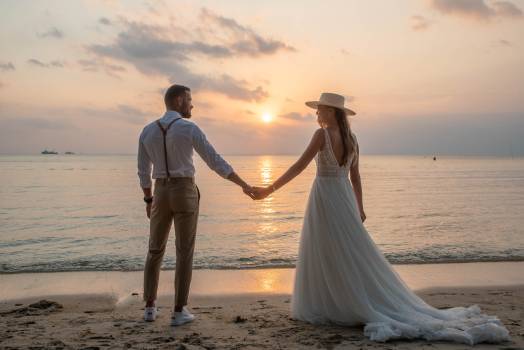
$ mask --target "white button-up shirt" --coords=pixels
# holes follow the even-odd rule
[[[195,149],[208,166],[222,177],[226,178],[233,172],[233,168],[219,155],[207,140],[205,135],[196,124],[184,118],[176,111],[167,111],[160,121],[165,130],[170,122],[177,118],[182,118],[171,125],[166,134],[166,143],[170,177],[194,177],[195,171],[193,160],[193,149]],[[142,188],[151,188],[151,169],[153,179],[162,178],[168,178],[165,166],[163,135],[156,121],[145,126],[139,138],[138,159],[138,174]]]

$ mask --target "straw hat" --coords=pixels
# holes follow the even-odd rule
[[[338,94],[332,93],[322,93],[318,101],[309,101],[304,103],[309,107],[316,109],[319,105],[323,105],[338,108],[345,111],[346,115],[351,116],[357,114],[352,110],[345,107],[345,100],[344,96]]]

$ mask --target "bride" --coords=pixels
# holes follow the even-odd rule
[[[283,186],[303,171],[314,157],[317,164],[317,173],[311,189],[302,228],[291,308],[292,318],[316,324],[365,325],[364,334],[372,340],[381,342],[399,338],[454,341],[471,345],[482,342],[500,342],[510,340],[509,333],[497,317],[483,314],[477,305],[439,309],[430,306],[409,289],[383,255],[371,238],[363,224],[366,218],[363,206],[361,181],[359,171],[359,148],[355,135],[351,132],[347,116],[356,114],[344,106],[344,97],[333,93],[323,93],[318,101],[305,102],[307,106],[317,109],[318,121],[321,127],[314,134],[310,143],[298,161],[269,187],[253,187],[253,196],[257,199],[264,198]]]

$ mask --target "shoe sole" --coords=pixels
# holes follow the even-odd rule
[[[190,323],[194,321],[194,317],[193,319],[185,321],[178,323],[176,323],[172,321],[171,322],[170,326],[175,327],[180,326],[185,324]]]

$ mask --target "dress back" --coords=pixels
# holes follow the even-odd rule
[[[346,165],[340,167],[333,150],[331,141],[328,130],[323,128],[325,137],[325,144],[322,150],[319,151],[316,156],[315,159],[317,167],[317,176],[328,177],[348,177],[352,162],[355,160],[356,156],[355,152],[349,155]],[[354,140],[355,140],[354,135],[352,135]]]

